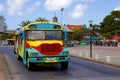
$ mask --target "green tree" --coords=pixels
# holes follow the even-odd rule
[[[27,20],[26,21],[22,21],[19,25],[19,26],[23,27],[27,25],[33,21]]]
[[[92,26],[92,30],[93,34],[99,33],[100,27],[99,25],[95,24],[93,25]]]
[[[120,11],[112,11],[111,14],[107,15],[104,19],[103,22],[100,23],[100,34],[101,34],[105,37],[110,38],[116,35],[120,35]]]
[[[89,34],[89,29],[84,27],[81,28],[76,30],[73,30],[73,34],[72,35],[68,35],[68,39],[77,40],[83,40],[85,36],[88,36]]]
[[[0,36],[0,40],[3,40],[13,38],[11,37],[15,36],[15,33],[10,33],[8,34],[3,34]]]
[[[26,21],[22,21],[19,25],[19,26],[23,27],[31,23],[32,21],[33,23],[33,21],[27,20]],[[34,21],[38,22],[48,22],[48,20],[44,18],[38,17],[40,18],[38,18]]]
[[[48,20],[44,18],[38,17],[40,18],[38,18],[34,21],[41,22],[48,22]]]

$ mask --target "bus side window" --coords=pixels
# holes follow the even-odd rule
[[[20,48],[20,35],[17,35],[17,42],[18,46],[17,44],[19,50]]]

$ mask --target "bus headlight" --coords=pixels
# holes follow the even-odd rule
[[[67,46],[67,44],[62,45],[66,48]]]
[[[39,56],[38,55],[38,53],[32,53],[31,51],[30,56],[31,57]]]

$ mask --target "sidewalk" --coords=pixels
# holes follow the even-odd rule
[[[6,61],[4,57],[4,54],[2,53],[0,53],[0,80],[11,80],[10,75],[8,70]]]
[[[75,47],[71,47],[67,48],[69,49],[69,52],[71,56],[75,56],[81,58],[93,61],[102,63],[110,65],[117,67],[119,67],[120,69],[120,47],[107,47],[103,46],[105,47],[101,46],[92,46],[92,58],[90,58],[90,46],[85,46],[83,47],[77,46]]]

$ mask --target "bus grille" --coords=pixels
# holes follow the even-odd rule
[[[59,54],[62,50],[62,46],[60,44],[56,43],[57,44],[41,44],[41,53],[43,53],[45,55],[55,55]]]

